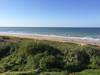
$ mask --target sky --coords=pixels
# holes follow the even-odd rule
[[[100,0],[0,0],[0,27],[100,27]]]

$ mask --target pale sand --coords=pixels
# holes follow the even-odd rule
[[[88,44],[95,45],[96,45],[100,46],[100,40],[84,39],[83,39],[76,37],[62,37],[52,36],[38,35],[24,34],[10,33],[0,33],[1,36],[12,36],[22,38],[27,38],[41,40],[47,40],[54,41],[65,42],[76,43],[83,46],[84,45]]]

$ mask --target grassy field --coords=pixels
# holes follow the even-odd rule
[[[100,75],[100,47],[98,46],[88,45],[84,45],[82,46],[78,44],[72,43],[68,43],[53,41],[39,40],[15,38],[16,37],[7,37],[1,36],[0,39],[0,75]]]

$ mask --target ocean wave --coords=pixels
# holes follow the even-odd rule
[[[50,37],[60,38],[69,39],[74,39],[87,40],[96,41],[100,41],[100,38],[95,38],[86,36],[84,37],[69,36],[64,36],[52,34],[44,34],[34,33],[24,32],[20,31],[22,32],[18,31],[14,32],[13,31],[10,31],[6,32],[0,32],[0,34],[9,35],[9,34],[12,35],[18,35],[31,36],[37,36]]]

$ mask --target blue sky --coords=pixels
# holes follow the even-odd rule
[[[100,27],[100,0],[0,0],[0,26],[14,26],[29,27],[27,26],[36,27],[53,27],[51,26],[58,27],[89,27]]]

